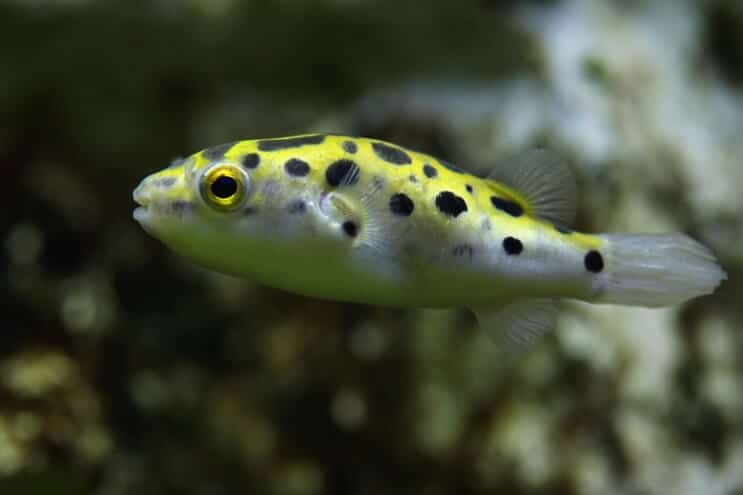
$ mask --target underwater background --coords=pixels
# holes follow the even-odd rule
[[[355,494],[743,494],[743,179],[743,4],[736,0],[623,1],[201,0],[0,0],[0,470],[0,494]],[[580,184],[578,229],[589,231],[686,232],[715,250],[730,279],[713,295],[662,311],[569,303],[556,330],[505,371],[492,346],[467,310],[407,311],[311,300],[202,270],[171,253],[133,222],[131,192],[141,178],[180,156],[227,141],[323,131],[377,137],[430,153],[484,175],[496,160],[538,145],[552,149],[571,163]]]

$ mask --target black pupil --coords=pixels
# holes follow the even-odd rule
[[[227,176],[220,176],[212,183],[210,188],[212,193],[217,197],[223,199],[228,198],[235,194],[237,190],[237,183],[235,179],[231,177]]]

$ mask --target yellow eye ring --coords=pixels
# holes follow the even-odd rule
[[[208,206],[218,211],[233,211],[238,209],[243,205],[248,193],[249,185],[249,178],[243,170],[233,165],[220,164],[216,165],[205,171],[201,183],[201,193],[202,197]]]

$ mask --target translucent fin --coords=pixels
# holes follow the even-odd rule
[[[392,254],[394,241],[392,234],[395,232],[401,232],[399,228],[392,224],[397,221],[386,211],[380,211],[381,197],[381,193],[384,187],[381,180],[373,180],[360,196],[360,202],[366,214],[364,222],[359,238],[360,244],[368,246],[374,250],[381,254]]]
[[[682,233],[664,234],[608,234],[600,236],[607,242],[606,286],[597,288],[602,292],[596,302],[654,307],[676,304],[700,296],[712,293],[727,276],[718,264],[715,257],[709,249]]]
[[[338,187],[342,187],[349,186],[354,184],[358,181],[360,170],[356,163],[352,162],[350,166],[346,168],[346,171],[341,179]]]
[[[533,149],[511,158],[505,159],[498,162],[489,177],[511,188],[524,196],[527,202],[526,209],[530,214],[559,226],[566,227],[571,226],[575,216],[576,210],[577,187],[573,173],[567,165],[551,153],[542,149]]]
[[[557,317],[557,308],[553,299],[529,299],[514,301],[503,307],[473,309],[481,328],[485,330],[501,351],[505,351],[509,354],[520,354],[539,339],[543,335],[554,329]]]
[[[394,239],[389,233],[400,231],[389,224],[395,220],[388,215],[378,213],[380,201],[379,194],[383,187],[381,183],[374,181],[357,197],[341,188],[329,193],[320,203],[322,213],[329,222],[331,230],[337,232],[339,236],[350,240],[354,247],[368,247],[376,251],[380,254],[388,254],[392,252],[392,246]],[[358,174],[358,169],[352,169],[342,181],[349,180],[348,184],[353,184],[356,179],[348,178]]]

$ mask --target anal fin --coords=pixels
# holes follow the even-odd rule
[[[557,307],[553,299],[528,299],[510,302],[505,306],[490,308],[478,308],[473,310],[480,326],[496,344],[500,350],[505,351],[510,354],[520,354],[533,344],[541,337],[555,328],[557,316]]]

